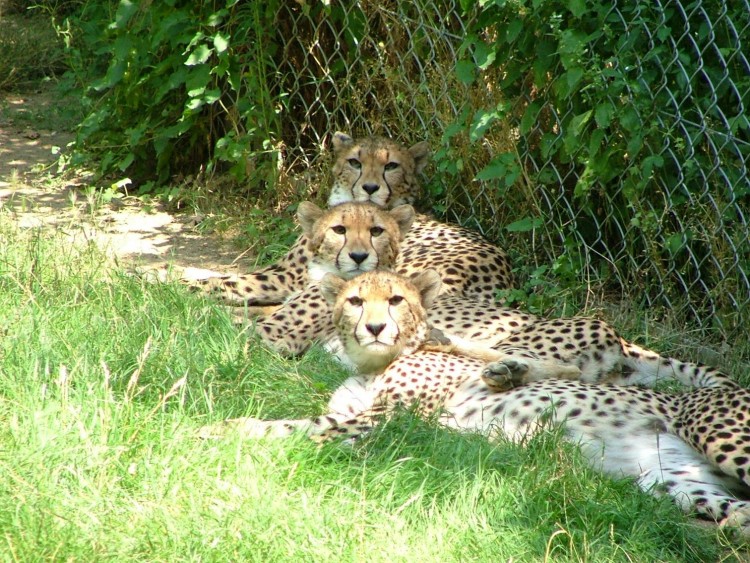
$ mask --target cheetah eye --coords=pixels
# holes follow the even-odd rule
[[[389,305],[394,306],[398,305],[399,304],[404,300],[403,296],[397,295],[393,296],[389,299]]]
[[[351,158],[346,161],[350,164],[349,165],[356,169],[360,169],[361,167],[361,163],[358,159],[354,158]]]
[[[346,234],[346,227],[342,225],[337,225],[332,227],[332,231],[338,235],[342,235]]]
[[[363,304],[363,300],[359,297],[358,296],[355,296],[348,298],[348,302],[353,306],[355,307],[359,307]]]
[[[385,171],[391,171],[396,169],[399,168],[400,164],[396,162],[389,162],[384,166]]]
[[[380,236],[384,231],[383,227],[375,226],[370,229],[371,236],[376,237]]]

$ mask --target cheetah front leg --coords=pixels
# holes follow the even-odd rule
[[[177,282],[184,285],[194,292],[210,296],[229,306],[233,317],[237,317],[233,310],[241,311],[242,317],[263,317],[269,315],[282,306],[285,301],[297,291],[304,289],[307,278],[285,274],[284,270],[274,265],[264,268],[262,272],[253,272],[245,274],[230,274],[193,267],[182,267],[174,265],[163,265],[158,267],[135,267],[134,274],[148,283],[166,283]]]
[[[430,331],[427,336],[426,340],[422,343],[420,349],[425,351],[446,353],[463,356],[485,362],[492,362],[502,360],[506,355],[491,347],[489,345],[462,338],[452,334],[448,335],[441,330],[435,327],[430,327]]]
[[[525,377],[529,370],[528,365],[524,362],[519,362],[514,359],[507,359],[501,361],[491,362],[481,371],[481,378],[492,391],[499,392],[503,392],[526,384]]]
[[[372,429],[385,412],[384,408],[373,408],[355,415],[338,413],[331,413],[310,419],[263,420],[250,417],[244,417],[226,420],[216,423],[203,426],[198,431],[198,437],[204,439],[219,439],[235,433],[244,439],[273,438],[282,438],[289,437],[297,433],[302,433],[317,442],[322,442],[341,437],[353,439]]]
[[[268,421],[250,417],[240,417],[202,426],[198,431],[198,437],[204,439],[218,439],[235,433],[244,439],[262,438],[267,436],[272,437],[279,437],[290,436],[297,431],[306,431],[314,424],[314,420],[310,419]]]
[[[482,378],[493,391],[506,391],[515,387],[535,381],[552,378],[580,380],[581,371],[577,366],[552,359],[543,359],[526,348],[518,347],[503,347],[493,348],[483,344],[453,336],[448,336],[438,329],[432,327],[427,339],[421,349],[428,351],[434,351],[462,355],[488,363],[482,374]]]
[[[292,295],[297,291],[303,290],[307,282],[307,275],[291,273],[276,265],[272,265],[259,272],[251,272],[244,274],[230,274],[192,279],[183,276],[180,280],[195,291],[209,295],[228,305],[245,307],[250,316],[262,316],[279,307]]]
[[[725,518],[719,521],[720,526],[734,529],[747,538],[750,538],[750,505],[746,502],[741,501],[731,506],[726,510],[730,513]]]
[[[302,433],[308,436],[313,436],[325,433],[329,429],[344,422],[352,416],[335,413],[330,413],[319,417],[308,419],[265,420],[249,417],[234,418],[203,426],[198,431],[198,437],[205,439],[217,439],[233,434],[237,434],[244,439],[254,439],[266,437],[277,438],[289,437],[296,433]]]

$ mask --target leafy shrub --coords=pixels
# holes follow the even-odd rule
[[[2,30],[0,34],[0,90],[18,90],[38,86],[40,80],[61,73],[65,70],[63,45],[48,17],[34,12],[18,12],[11,15],[4,14],[0,7],[0,16],[2,20]]]
[[[498,127],[507,130],[510,124],[517,143],[496,155],[477,175],[481,189],[491,192],[492,208],[510,204],[523,211],[509,229],[523,234],[540,233],[552,249],[553,270],[561,281],[597,278],[613,288],[644,289],[647,299],[674,302],[687,292],[696,295],[694,313],[714,315],[727,329],[737,325],[735,297],[748,291],[743,273],[750,264],[747,239],[750,192],[746,166],[750,155],[750,123],[743,109],[750,87],[740,30],[747,29],[750,18],[744,5],[729,6],[717,0],[666,6],[644,1],[618,4],[577,0],[462,1],[463,8],[476,14],[462,47],[464,56],[455,69],[462,81],[496,92],[492,106],[467,111],[446,134],[449,140],[466,134],[473,143],[485,142]],[[438,166],[449,171],[453,161],[448,154]]]
[[[208,1],[139,3],[123,0],[115,7],[109,2],[91,2],[73,19],[74,31],[69,51],[70,64],[85,89],[85,101],[90,107],[90,112],[79,128],[73,162],[85,162],[96,156],[101,174],[112,175],[126,184],[130,181],[145,191],[162,184],[175,174],[190,174],[224,165],[239,177],[250,177],[261,183],[273,180],[277,124],[277,98],[272,98],[267,85],[268,62],[274,53],[274,43],[267,41],[277,6],[276,2],[259,3],[230,0],[223,4]]]
[[[147,191],[172,177],[226,168],[261,196],[264,207],[280,209],[316,193],[315,182],[325,168],[324,139],[335,127],[361,133],[385,133],[407,142],[441,139],[436,154],[436,175],[428,182],[429,204],[437,213],[479,229],[521,255],[529,282],[511,296],[542,312],[559,301],[554,284],[579,290],[585,284],[654,304],[682,307],[705,327],[714,321],[725,336],[748,320],[750,259],[747,167],[750,130],[745,110],[750,89],[744,45],[750,14],[739,5],[707,0],[659,5],[641,1],[621,5],[573,0],[462,0],[463,19],[452,0],[418,0],[414,3],[236,2],[112,2],[89,0],[74,21],[68,39],[71,65],[81,84],[93,83],[82,102],[90,108],[76,143],[78,163],[97,156],[102,173]],[[281,196],[282,184],[294,195]]]
[[[453,51],[433,46],[426,38],[431,29],[422,29],[412,34],[401,33],[386,47],[379,39],[394,30],[390,3],[349,4],[317,2],[189,2],[137,3],[127,0],[118,3],[89,1],[72,21],[68,55],[79,84],[85,89],[84,101],[91,110],[78,135],[74,163],[97,163],[101,173],[119,181],[126,178],[143,190],[162,185],[174,174],[193,175],[201,171],[228,170],[263,196],[265,205],[281,208],[300,199],[279,197],[278,188],[315,195],[309,179],[325,175],[324,139],[336,128],[357,134],[378,132],[416,143],[426,121],[432,120],[435,130],[449,117],[434,112],[435,88],[414,90],[414,72],[424,72],[423,60],[438,66],[434,74],[444,81],[454,62]],[[445,30],[460,34],[461,23],[450,2],[445,2]],[[399,14],[410,20],[420,18],[423,3],[398,5]],[[310,173],[300,181],[278,182],[288,171]],[[447,95],[438,95],[444,114],[453,107]],[[418,113],[402,107],[407,98],[424,109]]]

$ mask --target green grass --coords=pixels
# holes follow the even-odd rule
[[[37,12],[31,12],[7,15],[3,11],[2,1],[0,3],[0,15],[2,22],[0,29],[0,45],[3,55],[0,59],[0,91],[21,91],[36,87],[43,78],[50,78],[61,73],[65,68],[62,38],[57,35],[49,15]]]
[[[234,438],[205,442],[194,437],[201,424],[230,416],[299,417],[322,411],[329,391],[346,375],[318,349],[299,360],[286,360],[266,350],[237,330],[221,310],[176,286],[150,286],[117,270],[94,248],[73,248],[63,239],[17,229],[0,214],[0,554],[4,561],[70,560],[261,561],[717,561],[745,556],[722,532],[698,528],[667,501],[642,494],[629,481],[613,481],[586,469],[575,449],[561,442],[555,432],[539,436],[524,446],[490,444],[479,436],[461,435],[404,413],[354,446],[331,444],[319,447],[304,439],[243,441]]]

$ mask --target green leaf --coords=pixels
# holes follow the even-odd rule
[[[517,163],[514,153],[503,153],[494,157],[490,163],[486,166],[476,175],[475,179],[481,181],[497,179],[502,180],[507,187],[513,183],[520,173],[520,169]]]
[[[642,165],[643,176],[646,178],[650,177],[652,174],[654,169],[663,167],[664,163],[664,159],[659,155],[651,155],[644,158]]]
[[[559,150],[559,144],[560,136],[555,133],[548,132],[544,133],[540,142],[540,150],[543,158],[548,159]]]
[[[578,137],[581,133],[590,119],[592,115],[592,110],[589,110],[578,115],[573,117],[570,121],[569,126],[569,131],[574,137]]]
[[[509,23],[506,29],[506,33],[505,40],[507,43],[511,43],[516,40],[519,35],[524,28],[524,20],[520,17],[518,17]]]
[[[189,97],[193,98],[201,95],[205,90],[211,79],[210,71],[211,72],[210,65],[204,64],[193,67],[185,80],[185,86]]]
[[[202,98],[203,98],[204,103],[212,104],[213,103],[220,99],[221,95],[221,90],[217,89],[212,89],[210,90],[206,90]]]
[[[110,29],[124,29],[132,17],[138,10],[138,4],[135,3],[129,0],[121,0],[117,9],[114,20],[108,27]]]
[[[579,18],[586,12],[586,4],[585,0],[568,0],[567,5],[568,8],[574,16],[574,17]]]
[[[213,39],[213,43],[216,53],[222,53],[227,50],[229,44],[228,37],[221,34],[222,33],[217,33]]]
[[[528,232],[540,227],[545,223],[542,217],[529,217],[527,216],[506,226],[505,229],[509,232]]]
[[[126,129],[125,133],[127,136],[127,140],[130,146],[136,146],[144,136],[146,131],[148,128],[148,124],[145,120],[144,122],[140,123],[137,127]]]
[[[579,30],[570,29],[561,33],[559,48],[560,59],[565,69],[579,66],[583,53],[587,46],[588,38],[584,32]]]
[[[195,111],[199,109],[204,105],[204,101],[202,97],[197,96],[190,99],[185,105],[186,110]]]
[[[474,55],[477,65],[480,69],[485,70],[495,61],[496,55],[494,48],[480,41],[475,44]]]
[[[627,144],[627,149],[628,157],[632,159],[638,154],[643,146],[643,139],[642,135],[635,135],[630,138]]]
[[[529,133],[534,125],[536,124],[539,113],[541,109],[541,103],[535,100],[528,105],[520,121],[519,129],[521,135],[525,135]]]
[[[201,44],[192,52],[184,64],[188,66],[193,66],[205,63],[211,55],[213,50],[208,48],[205,44]]]
[[[685,249],[691,237],[689,232],[685,233],[676,233],[666,238],[665,242],[665,246],[670,255],[674,257],[683,250]]]
[[[469,128],[470,140],[473,142],[483,137],[485,132],[498,118],[498,115],[494,112],[481,110],[476,112]]]
[[[574,67],[565,72],[565,79],[567,83],[568,88],[568,92],[571,92],[577,87],[584,75],[584,69],[581,67]]]
[[[220,25],[229,14],[229,11],[226,9],[221,9],[208,17],[206,21],[207,25],[214,27]],[[237,3],[234,2],[230,4]]]
[[[602,141],[605,139],[606,135],[605,131],[597,128],[591,134],[589,142],[589,154],[592,156],[598,154],[600,150],[602,145]]]
[[[442,136],[442,142],[447,143],[450,139],[459,134],[465,131],[465,125],[463,120],[457,120],[450,123],[445,129]]]
[[[614,109],[611,103],[606,101],[597,106],[595,109],[595,113],[594,115],[597,126],[601,128],[605,128],[609,126],[614,113]]]
[[[117,165],[120,171],[124,172],[133,162],[135,158],[135,154],[132,152],[128,152],[125,158],[121,159]]]
[[[534,48],[536,55],[532,64],[534,76],[534,84],[541,89],[545,87],[549,78],[548,74],[556,64],[557,44],[549,38],[542,37],[536,39]]]
[[[626,131],[633,133],[641,130],[643,126],[643,122],[636,109],[631,106],[627,106],[619,112],[620,123]]]
[[[121,81],[127,68],[129,53],[133,43],[128,35],[122,35],[116,38],[113,48],[113,55],[111,63],[104,78],[93,83],[92,86],[95,90],[100,91],[111,88]]]
[[[478,172],[475,178],[477,180],[483,181],[501,178],[505,175],[507,167],[503,162],[499,162],[493,161]]]
[[[468,85],[474,82],[475,76],[474,72],[476,67],[473,63],[467,60],[459,60],[456,64],[455,69],[455,73],[459,81],[464,84]]]
[[[564,142],[565,146],[565,151],[570,155],[576,154],[582,147],[579,141],[587,124],[594,112],[592,110],[588,110],[573,117],[569,121],[566,129]]]
[[[590,166],[587,166],[579,178],[574,188],[574,198],[579,199],[584,198],[588,196],[594,186],[596,179],[594,172]]]

